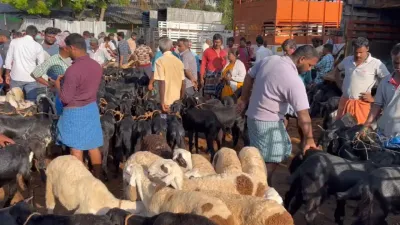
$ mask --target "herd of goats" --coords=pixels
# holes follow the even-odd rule
[[[50,96],[40,95],[36,105],[23,111],[18,111],[6,102],[0,106],[0,132],[14,139],[16,143],[0,149],[0,208],[0,224],[39,225],[56,224],[75,225],[82,224],[111,225],[144,224],[253,225],[294,225],[292,216],[304,205],[306,224],[317,224],[316,219],[321,205],[331,196],[336,197],[335,224],[344,225],[346,200],[359,201],[356,208],[354,225],[385,225],[389,213],[400,214],[400,152],[381,148],[379,135],[372,133],[360,139],[358,134],[362,128],[351,115],[347,115],[340,120],[334,120],[342,91],[333,84],[328,82],[308,90],[311,116],[324,118],[318,143],[324,150],[309,150],[294,157],[290,165],[290,189],[282,199],[272,187],[268,187],[265,164],[257,149],[246,147],[239,151],[224,147],[226,132],[231,133],[234,148],[242,138],[244,147],[249,145],[245,115],[237,113],[236,104],[241,93],[240,89],[232,95],[219,100],[206,100],[198,94],[175,102],[167,114],[161,112],[159,102],[152,98],[146,87],[149,81],[148,76],[139,76],[136,70],[122,71],[112,68],[105,70],[103,80],[98,93],[98,100],[104,143],[100,149],[103,157],[102,165],[103,173],[102,180],[108,181],[111,175],[117,178],[122,168],[124,200],[115,198],[107,189],[103,182],[95,178],[90,172],[90,162],[83,164],[69,154],[68,149],[55,145],[57,117],[55,107]],[[42,181],[46,183],[46,207],[49,214],[40,214],[26,201],[15,202],[15,196],[29,191],[32,168],[39,171]],[[199,154],[198,133],[203,133],[207,143],[206,149],[211,159]],[[76,211],[74,215],[53,215],[56,198],[66,210]],[[185,142],[185,136],[189,139],[188,152]],[[193,142],[197,154],[192,154]],[[214,140],[217,144],[218,152],[214,148]],[[109,172],[110,163],[113,169]]]

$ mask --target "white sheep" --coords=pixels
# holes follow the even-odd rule
[[[167,184],[174,182],[176,187],[180,190],[191,191],[201,191],[205,190],[214,191],[223,191],[229,193],[236,194],[249,195],[263,197],[265,193],[265,185],[258,183],[249,175],[245,173],[235,174],[228,173],[212,175],[204,177],[197,177],[189,179],[184,178],[182,170],[175,161],[162,159],[153,163],[149,168],[149,175],[150,177],[161,181]],[[170,168],[167,170],[163,169],[165,168]]]
[[[130,185],[129,186],[129,182],[131,175],[127,170],[128,167],[134,164],[142,165],[146,170],[151,164],[160,159],[162,159],[161,157],[152,153],[148,151],[140,151],[131,155],[126,162],[124,166],[123,173],[123,186],[124,196],[128,199],[132,201],[136,201],[139,200],[136,188]]]
[[[218,150],[213,159],[213,163],[212,163],[215,169],[215,170],[218,174],[227,173],[242,173],[242,168],[241,163],[238,158],[237,154],[235,150],[228,148],[224,147],[219,150]]]
[[[192,213],[204,216],[219,225],[238,225],[237,221],[235,221],[233,215],[222,201],[216,198],[208,196],[199,192],[194,192],[177,190],[167,187],[162,184],[158,184],[151,182],[145,174],[145,172],[142,166],[137,164],[132,164],[127,166],[127,171],[131,174],[130,185],[136,187],[143,202],[143,203],[148,211],[148,216],[156,215],[163,212],[182,213]],[[166,171],[172,169],[167,166],[162,169]],[[177,183],[171,182],[172,186]]]
[[[235,217],[234,220],[238,221],[240,224],[251,225],[295,225],[292,217],[281,204],[279,204],[275,201],[257,197],[251,196],[239,195],[227,193],[216,191],[200,191],[210,197],[216,197],[224,202]]]
[[[258,149],[254,147],[244,147],[239,153],[239,159],[241,163],[242,170],[243,172],[248,174],[251,176],[267,188],[268,187],[267,180],[267,171],[265,163]]]
[[[83,214],[87,213],[99,215],[105,215],[109,209],[117,207],[128,211],[135,214],[139,214],[144,213],[145,209],[143,204],[140,202],[133,202],[125,200],[120,200],[114,197],[103,183],[92,175],[86,168],[82,162],[75,157],[70,155],[57,157],[49,164],[46,171],[47,180],[46,181],[46,206],[49,212],[52,213],[55,207],[55,199],[56,197],[67,210],[71,210],[78,209],[74,212],[78,214]]]
[[[192,177],[201,177],[216,174],[214,168],[209,161],[204,156],[197,154],[192,154],[188,151],[184,149],[175,149],[173,155],[173,160],[178,163],[178,164],[182,169],[185,173],[185,176],[189,178]]]

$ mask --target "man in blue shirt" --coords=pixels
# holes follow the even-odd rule
[[[321,60],[319,61],[315,67],[316,71],[317,71],[315,81],[314,79],[314,83],[318,85],[319,84],[323,83],[324,79],[322,78],[333,69],[334,63],[334,58],[332,54],[333,49],[333,45],[331,44],[325,44],[323,48],[323,56]]]

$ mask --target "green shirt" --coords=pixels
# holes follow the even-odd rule
[[[300,74],[300,77],[305,85],[307,85],[311,83],[312,82],[312,78],[311,71],[307,71],[309,72],[306,72],[302,74]]]
[[[52,56],[41,64],[36,67],[32,74],[34,78],[39,78],[45,75],[48,75],[50,79],[56,80],[58,76],[64,74],[66,70],[70,65],[72,60],[68,59],[70,58],[66,59],[63,58],[58,54]]]

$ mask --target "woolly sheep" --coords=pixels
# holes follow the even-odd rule
[[[224,193],[217,191],[200,191],[208,196],[217,198],[221,200],[226,204],[229,209],[235,216],[235,220],[239,221],[240,224],[251,225],[295,225],[292,217],[286,210],[282,205],[274,201],[252,196],[236,195],[237,194]]]
[[[142,139],[141,144],[141,151],[148,151],[161,157],[167,159],[171,159],[172,157],[172,151],[166,140],[163,136],[155,134],[150,134],[152,135],[147,135]]]
[[[186,178],[187,177],[201,177],[216,174],[216,173],[213,167],[210,162],[206,158],[201,155],[197,154],[192,154],[188,151],[184,149],[175,149],[173,155],[173,160],[178,163],[178,164],[182,169],[185,173]]]
[[[124,166],[123,173],[123,187],[125,198],[130,199],[128,200],[134,201],[138,200],[137,192],[136,188],[130,185],[129,184],[129,180],[131,176],[131,175],[127,170],[128,167],[134,164],[142,165],[146,169],[154,162],[160,159],[162,159],[161,157],[152,153],[148,151],[139,151],[130,156],[126,162]]]
[[[240,151],[238,156],[241,163],[242,170],[243,172],[248,174],[261,183],[267,188],[268,187],[267,180],[267,171],[265,163],[258,149],[254,147],[245,147]]]
[[[265,193],[265,185],[255,182],[252,177],[245,173],[235,174],[230,174],[228,173],[212,175],[205,177],[201,177],[188,179],[184,179],[183,173],[177,163],[171,160],[162,159],[155,162],[149,167],[149,176],[155,179],[157,179],[165,183],[175,182],[175,186],[180,190],[191,191],[199,190],[200,191],[206,190],[211,191],[222,191],[234,194],[251,195],[261,197],[263,197]]]
[[[242,167],[236,152],[235,150],[229,148],[223,147],[215,154],[213,161],[213,165],[215,169],[215,170],[218,174],[227,173],[242,173]]]
[[[94,177],[86,168],[82,162],[75,157],[70,155],[57,157],[49,164],[46,171],[47,178],[46,185],[46,206],[49,212],[52,213],[55,207],[55,196],[67,210],[72,210],[77,209],[75,213],[79,214],[92,213],[90,214],[102,215],[106,214],[109,209],[116,207],[123,209],[135,214],[143,213],[145,209],[141,202],[134,202],[116,199],[102,182]]]
[[[143,202],[143,203],[148,211],[148,216],[153,216],[163,212],[182,213],[192,213],[204,216],[219,225],[237,225],[238,223],[233,219],[233,215],[222,201],[216,198],[205,195],[199,192],[194,192],[177,190],[153,183],[148,179],[142,166],[137,164],[132,164],[127,167],[127,171],[132,175],[130,179],[130,185],[136,187]],[[168,173],[168,167],[163,169]],[[184,173],[180,170],[181,173]],[[177,185],[173,182],[174,185]]]

